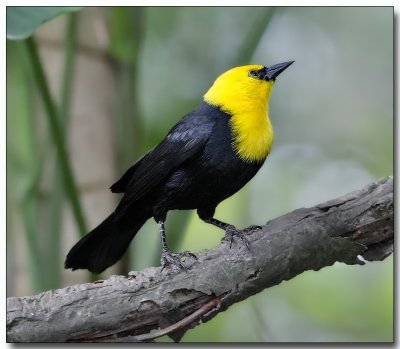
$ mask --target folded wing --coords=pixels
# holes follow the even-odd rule
[[[115,212],[122,212],[133,203],[136,202],[156,187],[176,170],[185,162],[197,155],[203,149],[209,138],[215,123],[213,119],[206,115],[198,115],[191,113],[186,116],[176,125],[171,130],[162,142],[134,164],[110,189],[114,192],[124,192],[125,194]]]

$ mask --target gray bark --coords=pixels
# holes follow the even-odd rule
[[[251,230],[248,235],[251,251],[247,250],[243,243],[235,239],[230,249],[229,241],[224,241],[217,247],[198,254],[198,260],[187,259],[188,271],[184,272],[174,267],[161,271],[160,267],[148,268],[140,272],[132,272],[127,276],[113,276],[101,282],[83,284],[49,291],[30,297],[11,297],[7,299],[7,342],[121,341],[148,341],[167,332],[174,340],[179,340],[186,330],[202,321],[207,321],[233,304],[308,270],[318,270],[339,261],[348,264],[364,264],[363,260],[370,261],[382,260],[392,253],[394,236],[393,217],[393,177],[387,177],[379,182],[370,184],[364,188],[310,208],[299,209],[268,222],[259,230]]]

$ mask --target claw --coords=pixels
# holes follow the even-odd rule
[[[192,253],[187,251],[180,253],[174,253],[167,249],[163,249],[161,256],[161,264],[162,268],[161,271],[163,271],[167,266],[171,265],[175,265],[186,272],[187,272],[187,270],[186,266],[182,263],[181,258],[189,256],[197,260],[197,256],[196,256]]]
[[[250,226],[242,230],[244,232],[248,232],[254,230],[261,230],[262,228],[262,226],[256,225],[250,225]]]
[[[225,234],[226,238],[228,235],[230,238],[230,249],[232,246],[234,236],[238,237],[244,244],[246,247],[248,251],[250,251],[250,247],[249,242],[245,234],[247,232],[246,229],[240,230],[229,224],[225,231],[226,235]]]
[[[185,257],[190,257],[196,260],[198,260],[197,256],[195,254],[188,251],[185,251],[179,254]]]

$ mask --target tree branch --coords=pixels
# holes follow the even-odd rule
[[[166,334],[178,342],[187,329],[208,320],[231,305],[274,285],[292,278],[306,270],[317,270],[340,261],[349,264],[364,264],[364,260],[369,261],[382,260],[392,253],[394,236],[393,217],[393,180],[391,176],[360,190],[310,208],[302,208],[267,222],[262,229],[249,232],[250,253],[240,241],[235,241],[230,249],[227,241],[215,248],[198,254],[198,260],[188,260],[189,268],[187,272],[173,268],[162,271],[160,267],[148,268],[140,272],[132,272],[127,276],[113,276],[104,281],[73,286],[62,289],[48,291],[31,297],[11,297],[7,299],[7,342],[124,341],[149,341]]]

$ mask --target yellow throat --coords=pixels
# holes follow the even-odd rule
[[[204,100],[209,104],[220,107],[223,111],[231,115],[230,122],[233,138],[233,147],[240,158],[247,162],[259,162],[264,161],[271,149],[273,142],[273,130],[268,113],[268,107],[271,91],[273,87],[273,80],[268,81],[256,79],[248,75],[250,71],[262,69],[262,65],[248,65],[234,68],[220,75],[208,91],[204,96]]]

